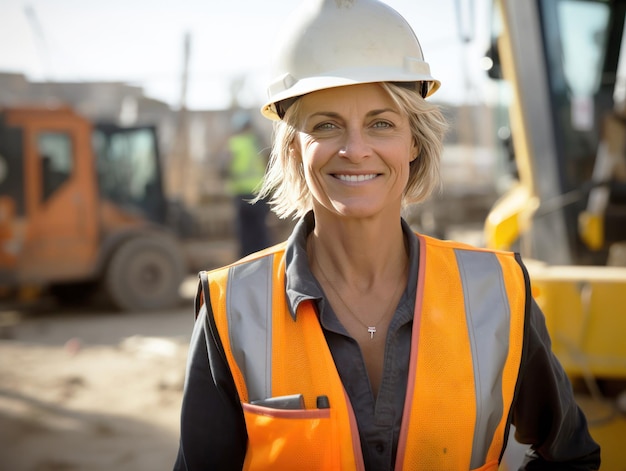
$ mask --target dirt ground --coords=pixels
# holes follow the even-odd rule
[[[26,311],[0,311],[0,471],[148,471],[172,469],[178,445],[179,416],[188,344],[193,324],[193,294],[196,280],[192,279],[182,288],[185,298],[179,309],[165,312],[135,314],[78,310],[41,309]]]

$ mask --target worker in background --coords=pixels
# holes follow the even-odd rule
[[[228,141],[228,147],[222,167],[228,191],[234,196],[234,203],[236,214],[236,230],[239,246],[239,256],[242,257],[270,246],[270,239],[267,221],[269,209],[265,201],[261,200],[253,202],[256,190],[260,188],[266,166],[267,160],[259,143],[259,139],[254,129],[250,115],[244,111],[238,111],[233,115],[232,122],[233,134]]]
[[[518,441],[532,445],[522,470],[597,470],[600,463],[600,448],[589,435],[586,419],[574,399],[569,380],[553,353],[543,314],[533,300],[526,269],[518,254],[490,251],[451,241],[444,241],[413,232],[401,215],[404,205],[423,201],[439,183],[439,167],[446,123],[438,107],[427,99],[441,84],[432,76],[412,28],[395,10],[377,0],[307,0],[291,17],[271,23],[283,26],[269,98],[261,113],[276,123],[272,155],[259,197],[266,197],[279,217],[295,217],[299,220],[288,241],[225,268],[201,273],[181,416],[181,442],[175,470],[352,470],[497,471],[513,424]]]

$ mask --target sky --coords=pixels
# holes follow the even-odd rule
[[[276,32],[275,26],[297,6],[296,0],[83,0],[0,0],[0,72],[19,72],[32,81],[119,81],[143,87],[145,95],[167,102],[176,109],[182,102],[185,36],[189,38],[190,48],[185,105],[190,109],[219,109],[227,107],[230,102],[232,82],[238,81],[243,85],[239,97],[242,106],[259,106],[266,97],[265,88],[270,79],[269,60]],[[486,100],[485,74],[480,65],[489,38],[489,0],[384,0],[406,18],[418,36],[433,75],[443,83],[437,94],[438,100],[457,103]]]

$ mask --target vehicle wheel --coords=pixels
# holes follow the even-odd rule
[[[175,241],[164,237],[144,236],[125,241],[114,253],[106,270],[104,282],[105,288],[113,303],[123,311],[138,311],[167,309],[175,306],[180,302],[179,287],[186,273],[184,261],[184,257]]]

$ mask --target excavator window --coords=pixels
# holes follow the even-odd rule
[[[92,140],[97,158],[99,190],[101,195],[116,204],[128,210],[142,215],[153,222],[163,223],[165,219],[165,203],[161,180],[159,156],[155,130],[151,127],[120,128],[113,125],[100,125],[95,129]]]
[[[42,193],[43,202],[49,200],[54,193],[69,179],[72,173],[74,164],[72,157],[73,153],[71,139],[67,133],[46,131],[40,133],[37,137],[38,152],[41,160],[41,171]]]
[[[604,3],[585,1],[562,0],[557,2],[542,2],[543,15],[542,16],[545,41],[548,78],[551,90],[550,95],[553,102],[553,118],[558,137],[556,145],[560,147],[563,191],[570,191],[590,180],[593,167],[593,160],[599,139],[600,117],[607,109],[612,98],[613,87],[609,91],[603,82],[606,67],[608,38],[612,27],[610,6]]]
[[[555,2],[541,1],[541,16],[550,93],[552,115],[555,131],[555,142],[558,152],[562,192],[567,193],[590,183],[593,179],[594,167],[607,115],[615,109],[619,57],[624,28],[624,3],[581,0],[560,0]],[[564,208],[564,213],[571,227],[576,227],[578,216],[587,202],[585,198],[581,198],[578,203]],[[584,249],[576,242],[577,250],[582,254]]]
[[[24,214],[25,208],[23,187],[24,169],[22,156],[23,152],[23,131],[19,128],[8,127],[0,115],[0,197],[6,197],[11,199],[14,205],[16,215],[20,216]]]

